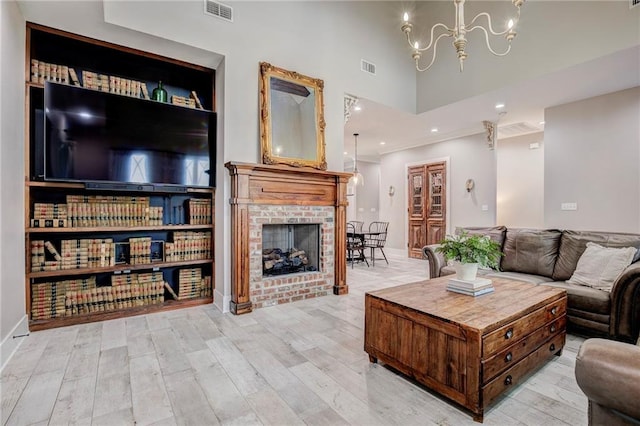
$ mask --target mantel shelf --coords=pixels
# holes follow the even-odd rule
[[[113,272],[124,271],[147,270],[159,268],[163,268],[209,264],[213,262],[213,259],[205,259],[203,260],[189,260],[177,262],[159,262],[147,264],[138,264],[134,265],[126,264],[112,266],[108,267],[90,268],[71,269],[36,272],[31,272],[27,273],[27,278],[40,278],[65,276],[84,275]]]

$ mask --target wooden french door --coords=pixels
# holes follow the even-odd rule
[[[417,165],[408,168],[408,221],[409,225],[408,246],[408,256],[414,258],[422,258],[422,246],[438,243],[444,238],[446,230],[446,167],[445,162]]]

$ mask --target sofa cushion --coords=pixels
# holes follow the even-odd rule
[[[568,230],[562,232],[558,257],[553,272],[552,278],[557,281],[569,280],[576,268],[577,263],[586,248],[587,242],[593,242],[605,247],[634,247],[640,250],[640,234],[633,234],[602,232],[580,231],[572,231]],[[639,259],[635,258],[634,261]]]
[[[564,281],[556,281],[544,283],[542,285],[565,289],[567,292],[568,302],[568,306],[574,309],[590,312],[598,313],[606,315],[610,315],[610,294],[593,288],[568,283]]]
[[[546,282],[548,282],[549,278],[544,276],[514,272],[510,272],[492,271],[484,275],[488,278],[496,277],[497,278],[511,279],[514,280],[521,281],[532,284],[540,284]]]
[[[550,277],[552,276],[557,257],[561,234],[560,230],[507,229],[506,236],[503,248],[504,255],[501,262],[500,267],[501,271],[525,273]]]
[[[504,241],[505,236],[507,229],[505,226],[497,226],[493,227],[457,227],[455,233],[458,235],[464,231],[471,235],[476,235],[489,236],[490,239],[498,243],[501,249],[502,248]]]
[[[613,284],[616,279],[631,262],[637,250],[633,247],[619,248],[603,247],[592,242],[587,242],[585,250],[578,261],[575,271],[567,283],[582,285],[594,288],[603,291],[610,292]]]

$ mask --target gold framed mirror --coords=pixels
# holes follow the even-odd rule
[[[261,155],[263,164],[284,164],[296,167],[309,167],[323,170],[327,168],[325,153],[325,139],[324,135],[325,125],[323,107],[323,80],[313,78],[277,67],[265,62],[260,62],[260,84],[259,88],[260,108]]]

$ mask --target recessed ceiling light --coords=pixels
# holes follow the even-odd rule
[[[435,127],[431,129],[432,134],[433,133],[437,133],[438,132],[438,128]]]
[[[380,145],[384,145],[387,143],[383,141],[382,142],[381,140]]]
[[[501,109],[505,107],[505,104],[503,103],[497,103],[495,106],[496,109]]]
[[[346,151],[344,151],[344,155],[348,155],[348,152]]]
[[[545,121],[541,121],[540,120],[539,125],[544,125],[545,123]]]
[[[363,108],[361,106],[357,105],[354,107],[355,112],[356,111],[359,111]]]
[[[82,110],[79,114],[79,116],[85,119],[88,119],[92,117],[92,116],[89,112],[83,111]]]

